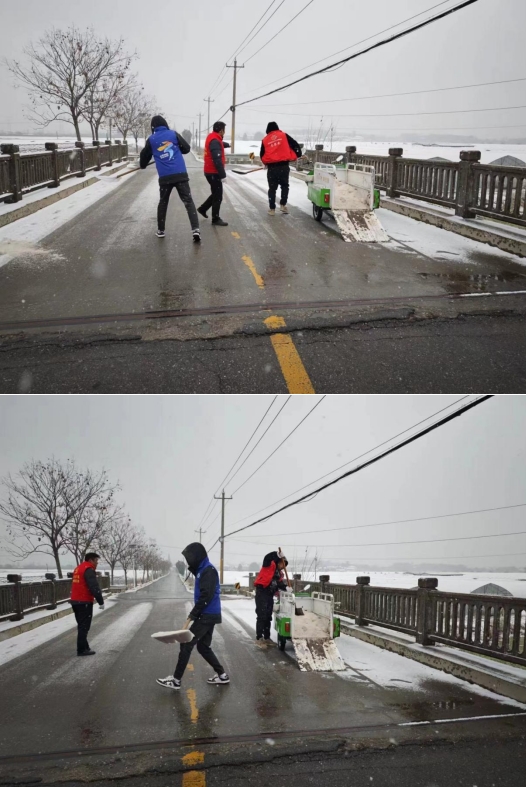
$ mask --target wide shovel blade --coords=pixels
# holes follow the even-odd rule
[[[158,632],[151,635],[151,637],[166,644],[172,644],[177,642],[181,643],[185,643],[189,642],[193,639],[194,635],[190,630],[182,629],[182,630],[163,632]]]

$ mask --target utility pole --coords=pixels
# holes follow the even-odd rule
[[[192,143],[195,144],[195,123],[193,120],[192,125]]]
[[[208,105],[207,126],[207,134],[210,133],[210,103],[214,103],[214,100],[213,100],[209,97],[203,101],[206,101]]]
[[[220,584],[223,584],[224,574],[224,535],[225,513],[225,500],[233,498],[231,497],[226,497],[224,489],[223,489],[221,497],[217,497],[214,495],[215,499],[222,499],[221,524],[220,549]]]
[[[202,114],[200,111],[199,116],[199,127],[198,146],[198,152],[200,151],[201,145],[201,120]]]
[[[235,152],[235,123],[236,101],[237,70],[245,66],[238,66],[235,58],[233,67],[226,64],[226,68],[234,68],[233,91],[233,100],[231,108],[232,116],[232,123],[231,146],[231,153],[234,154]]]
[[[199,529],[194,531],[194,532],[199,533],[199,543],[202,543],[202,528],[200,527]]]

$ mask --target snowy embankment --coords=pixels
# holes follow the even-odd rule
[[[502,572],[488,573],[475,572],[471,573],[448,574],[432,573],[428,575],[438,578],[438,589],[446,592],[465,593],[471,593],[484,585],[492,583],[501,586],[517,597],[526,598],[526,573],[508,573]],[[370,575],[372,586],[411,589],[417,586],[419,575],[399,572],[369,572],[365,570],[341,571],[326,570],[322,569],[318,574],[329,574],[331,583],[340,584],[355,584],[357,575]],[[225,584],[232,585],[239,581],[242,586],[248,586],[248,571],[224,571]],[[302,575],[305,580],[314,580],[314,573]]]

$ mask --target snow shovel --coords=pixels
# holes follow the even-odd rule
[[[162,632],[158,632],[151,635],[151,637],[165,644],[172,644],[177,642],[182,643],[190,642],[195,635],[187,629],[192,621],[189,618],[181,630]]]
[[[242,171],[233,169],[232,172],[242,175],[252,174],[254,172],[260,171],[265,169],[264,165],[263,167],[259,167],[254,169]]]
[[[297,600],[295,603],[295,615],[298,616],[302,616],[305,614],[303,609],[302,607],[297,605]],[[287,581],[288,586],[292,589],[292,586],[289,578],[287,569],[286,565],[284,565],[284,569]],[[282,555],[282,551],[280,547],[279,550],[278,554]]]

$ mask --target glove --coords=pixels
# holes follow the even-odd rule
[[[100,610],[104,610],[105,609],[105,605],[104,604],[100,605],[102,604],[99,604],[99,608]]]

